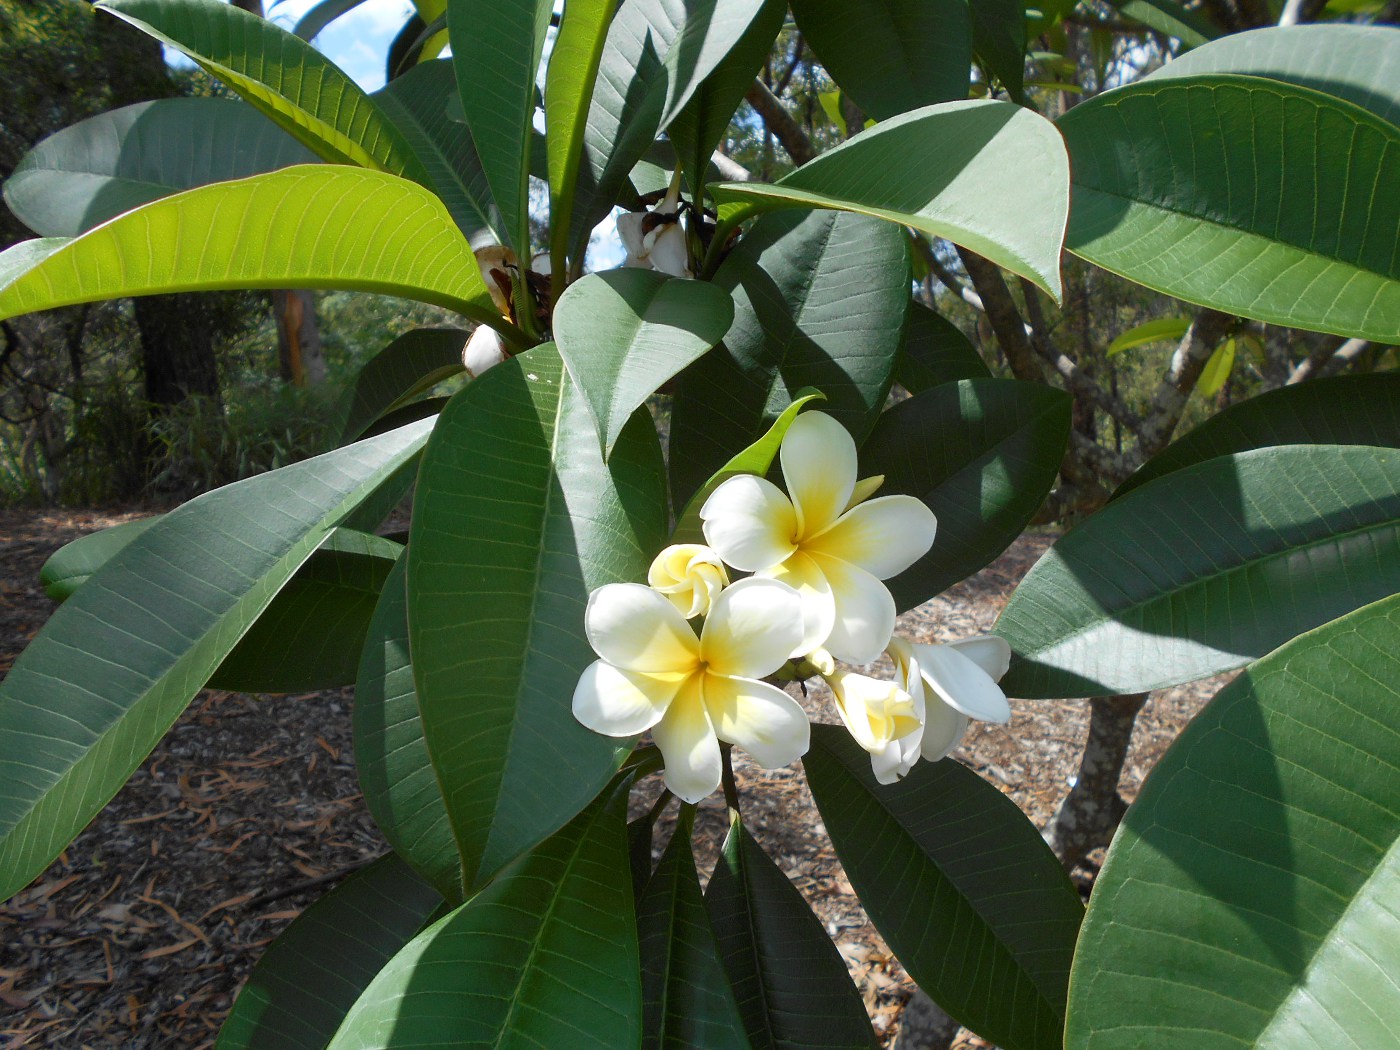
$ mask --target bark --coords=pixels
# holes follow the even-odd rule
[[[1166,374],[1155,393],[1140,434],[1142,459],[1151,458],[1170,441],[1197,381],[1216,346],[1225,335],[1234,320],[1230,315],[1203,307],[1198,312],[1174,354]]]
[[[899,1032],[894,1043],[894,1050],[947,1050],[961,1026],[944,1011],[921,989],[916,989],[901,1014]]]
[[[806,163],[816,155],[808,137],[778,98],[761,80],[755,79],[746,94],[746,99],[759,115],[767,129],[774,135],[795,164],[799,166]]]
[[[988,260],[966,249],[958,247],[959,255],[979,297],[984,305],[986,316],[1015,378],[1033,382],[1045,382],[1021,316],[998,267]]]
[[[134,300],[136,323],[140,336],[145,398],[158,411],[180,403],[192,396],[202,396],[218,400],[220,391],[213,338],[205,326],[191,322],[190,296],[152,296]]]
[[[305,290],[290,291],[273,291],[272,298],[278,333],[279,368],[281,378],[298,386],[316,385],[325,379],[327,369],[315,314],[314,294]]]

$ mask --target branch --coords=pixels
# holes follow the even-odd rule
[[[762,81],[755,78],[744,97],[758,114],[767,128],[780,143],[796,165],[800,166],[815,157],[815,151],[807,136],[782,103]]]
[[[1207,308],[1201,308],[1174,353],[1166,374],[1153,397],[1149,411],[1144,419],[1140,436],[1142,457],[1149,458],[1166,445],[1174,432],[1199,377],[1216,346],[1234,321],[1232,316]]]
[[[1357,360],[1371,345],[1367,340],[1349,339],[1339,347],[1319,373],[1319,378],[1323,378],[1337,374]]]
[[[1293,385],[1317,378],[1320,374],[1321,370],[1343,346],[1345,341],[1339,337],[1323,339],[1306,359],[1294,368],[1286,381],[1285,385]]]
[[[733,182],[747,182],[753,179],[752,173],[730,157],[716,150],[711,157],[711,161],[719,173],[725,180]]]
[[[921,259],[932,274],[950,291],[957,295],[979,312],[986,312],[986,308],[980,296],[974,291],[967,287],[944,266],[930,243],[916,234],[911,234],[911,240]]]
[[[984,258],[959,246],[958,253],[984,306],[984,310],[1015,378],[1035,382],[1043,382],[1043,377],[1028,336],[1025,323],[997,266]]]

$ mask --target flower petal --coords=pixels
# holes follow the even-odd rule
[[[464,368],[474,379],[490,368],[505,361],[507,357],[502,337],[493,329],[485,325],[480,325],[473,332],[465,344],[463,350],[462,359]]]
[[[690,672],[698,665],[699,641],[682,615],[664,596],[641,584],[607,584],[590,594],[585,618],[586,634],[595,651],[607,662],[622,669],[646,672]]]
[[[813,536],[833,523],[849,503],[856,484],[857,458],[854,440],[841,424],[826,414],[812,411],[800,414],[791,425],[781,443],[780,454],[783,476],[797,513],[800,536]]]
[[[857,481],[850,498],[843,512],[848,511],[855,506],[868,500],[882,486],[886,475],[875,475]]]
[[[665,760],[664,780],[669,790],[688,803],[695,804],[709,795],[719,786],[721,778],[721,758],[719,744],[702,696],[701,683],[709,675],[694,675],[689,679],[667,709],[664,717],[652,728],[653,737]]]
[[[703,531],[708,544],[719,552],[725,562],[737,569],[751,572],[769,568],[785,560],[796,549],[797,517],[791,501],[773,484],[754,475],[740,475],[729,479],[716,488],[701,508]]]
[[[666,224],[654,231],[654,238],[648,252],[651,263],[656,270],[674,277],[691,278],[693,274],[689,266],[689,259],[685,232],[680,222]]]
[[[641,229],[647,213],[641,212],[625,212],[617,216],[616,223],[617,231],[630,259],[636,259],[638,265],[649,265],[646,259],[646,250],[643,244],[644,235]]]
[[[592,731],[614,737],[626,737],[639,734],[651,728],[661,719],[687,676],[680,674],[651,675],[621,669],[601,660],[589,666],[580,677],[573,694],[572,707],[575,718]]]
[[[664,594],[687,619],[707,614],[714,600],[729,582],[728,574],[718,553],[709,547],[699,544],[679,544],[668,546],[653,560],[648,572],[648,583],[650,587]]]
[[[774,685],[742,678],[708,674],[703,678],[705,704],[719,738],[743,748],[761,767],[770,769],[785,766],[804,755],[810,746],[810,727],[805,713],[798,702]]]
[[[769,579],[749,577],[720,592],[706,619],[701,636],[701,658],[715,674],[761,678],[774,672],[786,662],[802,639],[803,623],[801,598],[792,588]]]
[[[1012,649],[1003,637],[992,635],[984,635],[953,641],[947,644],[972,660],[995,681],[999,681],[1008,672]]]
[[[835,622],[836,609],[830,586],[824,574],[815,561],[801,552],[797,552],[779,565],[762,571],[759,575],[785,584],[797,591],[801,600],[802,638],[790,656],[795,657],[806,655],[824,644]]]
[[[905,570],[930,550],[933,544],[936,528],[936,516],[922,501],[908,495],[893,495],[874,499],[852,508],[820,535],[803,539],[803,549],[812,553],[821,553],[856,565],[880,579],[887,579]]]
[[[893,632],[896,614],[893,598],[883,583],[861,568],[834,558],[816,555],[812,558],[821,570],[831,589],[835,603],[835,622],[824,644],[834,657],[847,663],[862,664],[875,660],[890,642]]]
[[[967,729],[969,722],[966,716],[943,703],[935,697],[928,702],[921,746],[921,756],[928,761],[938,761],[948,756],[960,743]]]
[[[921,673],[928,687],[948,705],[967,716],[1003,724],[1010,720],[1011,711],[1004,694],[994,680],[976,662],[952,646],[916,644],[914,648]]]

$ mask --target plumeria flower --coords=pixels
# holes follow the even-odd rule
[[[484,324],[477,327],[464,345],[462,357],[464,367],[474,378],[480,376],[483,372],[507,359],[507,355],[504,342],[500,334],[490,327]]]
[[[666,548],[653,560],[648,573],[648,584],[654,589],[666,596],[687,619],[706,615],[721,591],[730,581],[726,568],[717,553],[710,548],[700,544],[676,544]]]
[[[692,278],[685,232],[679,216],[680,170],[678,170],[664,199],[650,212],[629,212],[619,215],[616,223],[619,235],[627,251],[626,266],[648,268],[677,277]]]
[[[775,686],[759,681],[783,665],[801,635],[800,597],[787,586],[765,579],[747,579],[723,590],[711,606],[699,637],[667,597],[641,584],[610,584],[592,592],[584,619],[588,638],[601,659],[584,670],[571,701],[575,717],[588,728],[611,737],[628,737],[650,730],[664,758],[666,787],[688,803],[696,803],[713,792],[721,781],[720,740],[740,746],[763,768],[777,768],[793,762],[808,750],[810,729],[800,704]]]
[[[498,245],[491,245],[478,249],[474,253],[484,282],[495,306],[502,315],[508,317],[510,313],[508,298],[510,286],[509,272],[517,265],[516,256],[511,249]]]
[[[789,584],[802,595],[805,630],[794,657],[824,645],[836,659],[860,665],[876,659],[892,637],[896,611],[892,596],[882,581],[908,568],[932,547],[937,519],[922,501],[902,494],[869,499],[882,478],[858,481],[855,442],[835,418],[810,411],[795,419],[780,446],[780,461],[790,497],[768,481],[754,475],[740,475],[722,483],[700,509],[705,539],[730,566]]]
[[[921,730],[921,712],[913,697],[897,684],[838,668],[824,649],[806,658],[832,689],[841,719],[858,744],[871,754],[876,774],[880,776],[883,758],[892,753],[903,755],[897,745]]]
[[[913,643],[901,638],[892,638],[888,649],[900,687],[913,698],[921,729],[899,740],[883,755],[874,757],[875,774],[881,783],[890,783],[908,773],[920,757],[933,761],[943,759],[955,749],[968,728],[970,718],[1004,724],[1010,720],[1010,706],[997,683],[1009,668],[1011,648],[1004,639],[994,636],[981,636],[940,645]]]

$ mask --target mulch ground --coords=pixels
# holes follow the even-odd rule
[[[349,690],[271,697],[204,691],[110,805],[39,879],[0,908],[0,1048],[110,1048],[199,1050],[210,1047],[242,981],[264,949],[298,913],[348,873],[388,848],[363,806],[352,762]],[[736,762],[747,824],[813,907],[846,960],[885,1045],[892,1047],[912,984],[866,917],[835,856],[799,768],[765,771]],[[1087,705],[1077,702],[1013,701],[1014,717],[1010,726],[975,726],[955,756],[1013,798],[1038,826],[1046,824],[1074,774],[1087,723]],[[0,676],[54,609],[38,584],[38,570],[52,550],[87,532],[141,516],[144,510],[0,512]],[[1015,584],[1052,541],[1049,535],[1027,535],[985,570],[901,619],[900,632],[917,640],[942,641],[988,631]],[[1131,800],[1151,765],[1212,691],[1202,683],[1154,695],[1140,717],[1121,790]],[[708,871],[726,826],[723,804],[718,795],[702,806],[697,824],[697,861]],[[809,706],[835,722],[828,698],[814,692]],[[1093,869],[1076,873],[1087,892]],[[965,1034],[959,1046],[985,1045]]]

